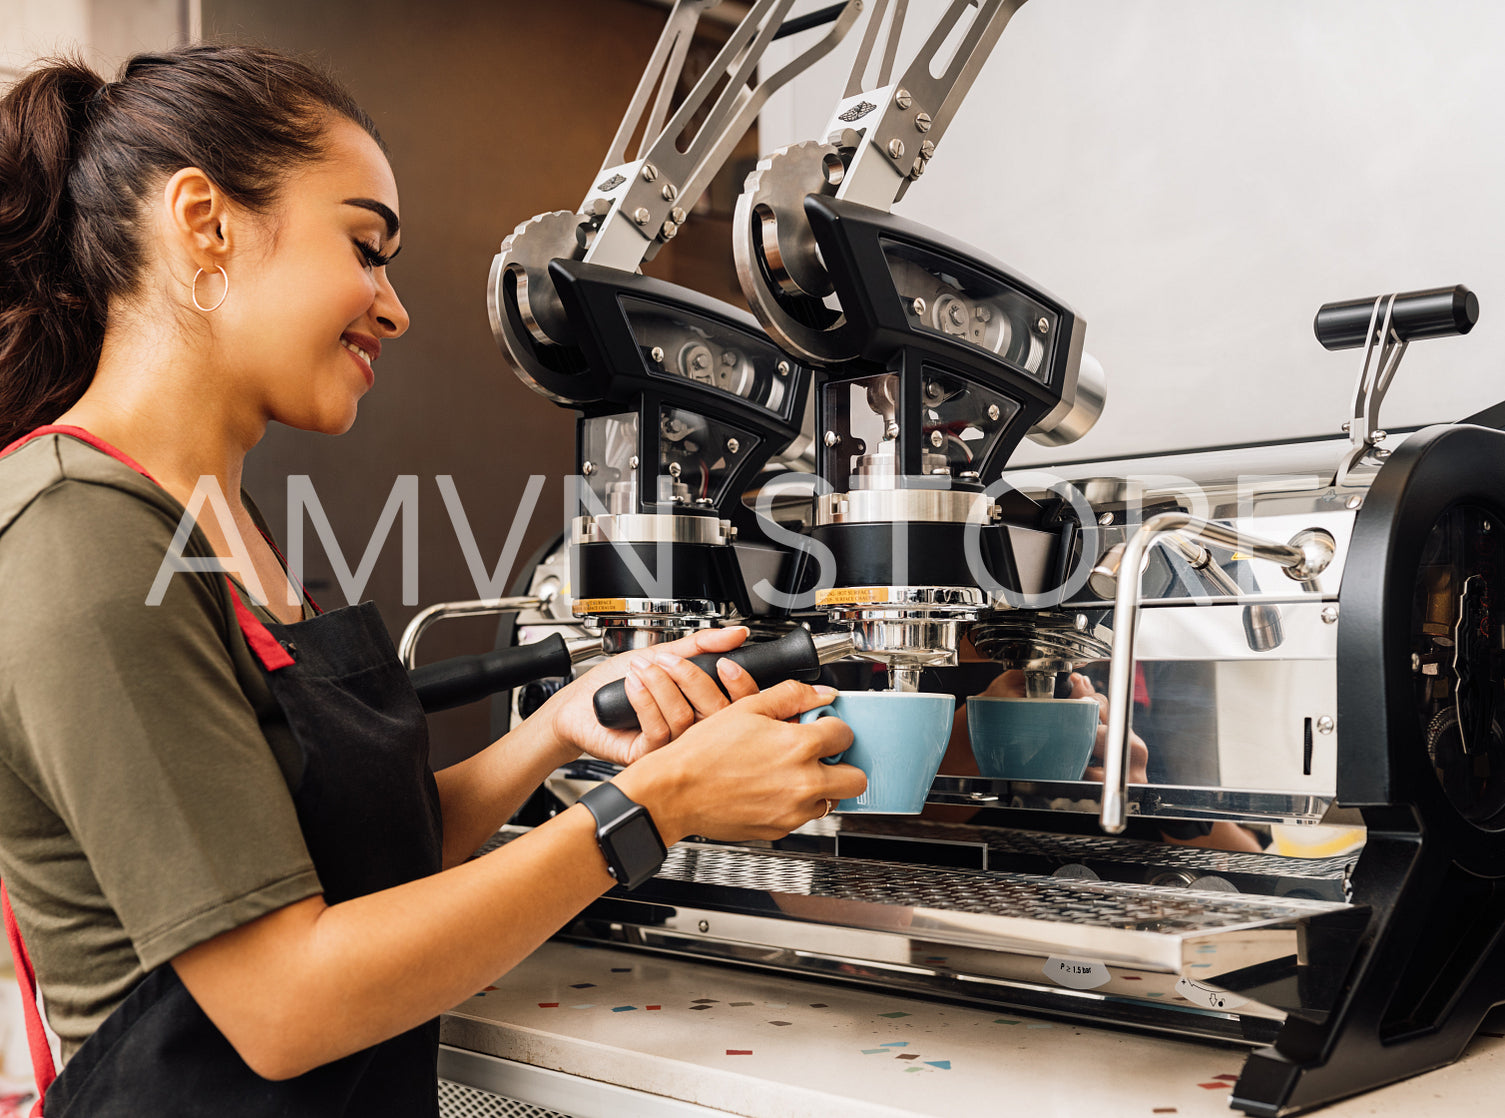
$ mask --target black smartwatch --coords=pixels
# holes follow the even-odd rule
[[[634,889],[653,876],[667,856],[667,850],[647,808],[635,802],[610,782],[603,782],[583,795],[578,801],[588,809],[596,820],[596,839],[611,875],[627,889]]]

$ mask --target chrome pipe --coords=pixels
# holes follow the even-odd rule
[[[399,642],[398,653],[403,666],[410,670],[416,666],[416,651],[421,636],[432,625],[443,618],[492,614],[541,608],[554,598],[554,593],[536,596],[522,596],[439,603],[420,611],[405,628]]]
[[[1179,512],[1166,512],[1151,517],[1126,541],[1118,569],[1129,576],[1117,578],[1108,692],[1108,726],[1105,746],[1103,792],[1100,820],[1103,831],[1115,834],[1124,831],[1128,782],[1127,760],[1132,711],[1132,687],[1135,668],[1135,637],[1141,594],[1142,571],[1148,550],[1163,536],[1175,532],[1203,543],[1239,551],[1280,564],[1289,576],[1312,589],[1335,553],[1334,542],[1327,534],[1304,530],[1285,545]]]

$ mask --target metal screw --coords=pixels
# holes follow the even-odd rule
[[[677,191],[674,185],[670,183],[665,183],[661,190],[661,194],[664,200],[672,202],[677,196]]]
[[[913,101],[912,95],[907,89],[899,88],[896,92],[895,101],[900,109],[907,109],[912,105]]]
[[[935,146],[933,141],[927,140],[922,142],[920,149],[921,157],[927,161],[933,157]]]
[[[1349,498],[1346,507],[1350,510],[1357,510],[1361,507],[1363,502],[1361,497],[1356,495]]]
[[[650,356],[655,363],[661,364],[665,355],[664,350],[658,346],[654,346],[650,351]]]
[[[839,441],[839,437],[832,429],[825,432],[823,442],[828,447],[834,447]]]
[[[932,446],[938,448],[942,446],[944,442],[944,437],[938,429],[931,432],[930,441]]]
[[[596,198],[590,203],[589,212],[592,216],[603,217],[609,212],[612,204],[610,200],[606,198]]]
[[[1342,432],[1346,434],[1351,432],[1351,422],[1344,422],[1341,426]]]
[[[914,162],[910,170],[909,174],[911,178],[917,179],[923,175],[926,165],[924,160],[917,158]]]
[[[677,235],[678,227],[673,221],[666,220],[663,224],[660,230],[660,235],[665,241],[673,239]]]
[[[728,439],[726,443],[726,449],[729,454],[734,454],[738,453],[740,446],[739,440],[734,437]]]
[[[679,463],[673,461],[668,468],[668,472],[670,476],[677,479],[681,476],[682,469]]]
[[[634,471],[638,469],[640,461],[638,456],[634,455],[629,460],[629,468]]]
[[[926,304],[924,298],[916,297],[912,303],[913,313],[917,316],[923,316],[926,311]]]
[[[591,476],[594,472],[594,464],[588,460],[582,463],[582,472],[584,476]]]
[[[707,933],[709,929],[709,922],[703,919],[698,922],[698,930],[702,933]]]
[[[890,440],[897,439],[900,429],[898,422],[890,421],[885,428],[884,438]]]
[[[975,317],[981,322],[986,323],[990,321],[992,316],[990,309],[985,306],[980,305],[974,308]]]
[[[1319,732],[1323,734],[1330,734],[1334,731],[1335,725],[1335,721],[1331,716],[1323,715],[1316,720],[1316,727]]]
[[[1387,437],[1387,432],[1383,430],[1378,430],[1373,433],[1372,441],[1376,443],[1380,443],[1385,441]]]
[[[932,128],[932,119],[929,114],[921,112],[915,117],[915,126],[920,133],[926,133]]]
[[[681,225],[685,224],[687,217],[686,211],[680,207],[676,207],[671,210],[671,218],[676,224]]]
[[[1376,459],[1383,459],[1387,458],[1391,455],[1391,451],[1387,449],[1377,449],[1373,452]]]
[[[636,223],[640,225],[646,225],[651,218],[651,212],[645,207],[639,207],[634,211],[633,216]]]
[[[1042,334],[1048,334],[1050,326],[1049,320],[1043,316],[1037,320],[1036,327],[1037,331]]]
[[[790,363],[781,359],[776,366],[776,371],[779,376],[788,376],[790,372]]]
[[[901,140],[895,138],[890,141],[887,150],[891,157],[895,159],[902,158],[905,152],[905,146]]]
[[[1000,417],[1000,410],[996,404],[989,404],[987,411],[988,418],[995,421]]]
[[[1320,616],[1323,622],[1327,624],[1333,624],[1337,622],[1339,615],[1339,609],[1335,606],[1329,605],[1321,611]]]
[[[1111,512],[1104,512],[1098,516],[1098,523],[1103,526],[1107,526],[1113,523],[1114,517]]]
[[[691,361],[692,367],[696,369],[701,370],[708,368],[711,362],[709,354],[703,350],[696,353]]]
[[[1480,529],[1482,533],[1487,534],[1492,531],[1492,521],[1486,520],[1481,523]]]
[[[653,182],[657,177],[658,173],[655,167],[651,164],[644,164],[641,170],[641,176],[644,182]]]
[[[1087,616],[1079,613],[1075,615],[1073,623],[1077,632],[1086,632],[1089,627],[1089,620]]]

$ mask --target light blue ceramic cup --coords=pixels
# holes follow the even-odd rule
[[[848,763],[862,770],[868,777],[867,790],[857,797],[840,800],[834,811],[848,813],[918,814],[942,761],[951,731],[954,701],[950,695],[907,692],[869,691],[842,691],[830,705],[805,712],[799,719],[805,724],[823,717],[838,717],[853,729],[854,744],[841,755],[826,759],[827,763]]]
[[[990,778],[1044,781],[1079,781],[1091,757],[1101,710],[1095,699],[1010,698],[972,697],[967,700],[968,727],[973,751],[982,776]]]

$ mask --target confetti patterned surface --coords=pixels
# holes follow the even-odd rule
[[[1244,1049],[1136,1034],[1022,1013],[1001,1013],[594,947],[548,943],[523,964],[445,1016],[442,1033],[447,1044],[686,1101],[747,1118],[893,1118],[998,1113],[998,1099],[1009,1099],[1011,1113],[1067,1118],[1091,1115],[1176,1115],[1180,1118],[1225,1118],[1243,1059]],[[1442,1112],[1461,1118],[1496,1114],[1505,1084],[1505,1011],[1495,1012],[1463,1061],[1452,1067],[1322,1109],[1321,1118],[1404,1118]],[[586,989],[593,1003],[572,1002]]]

